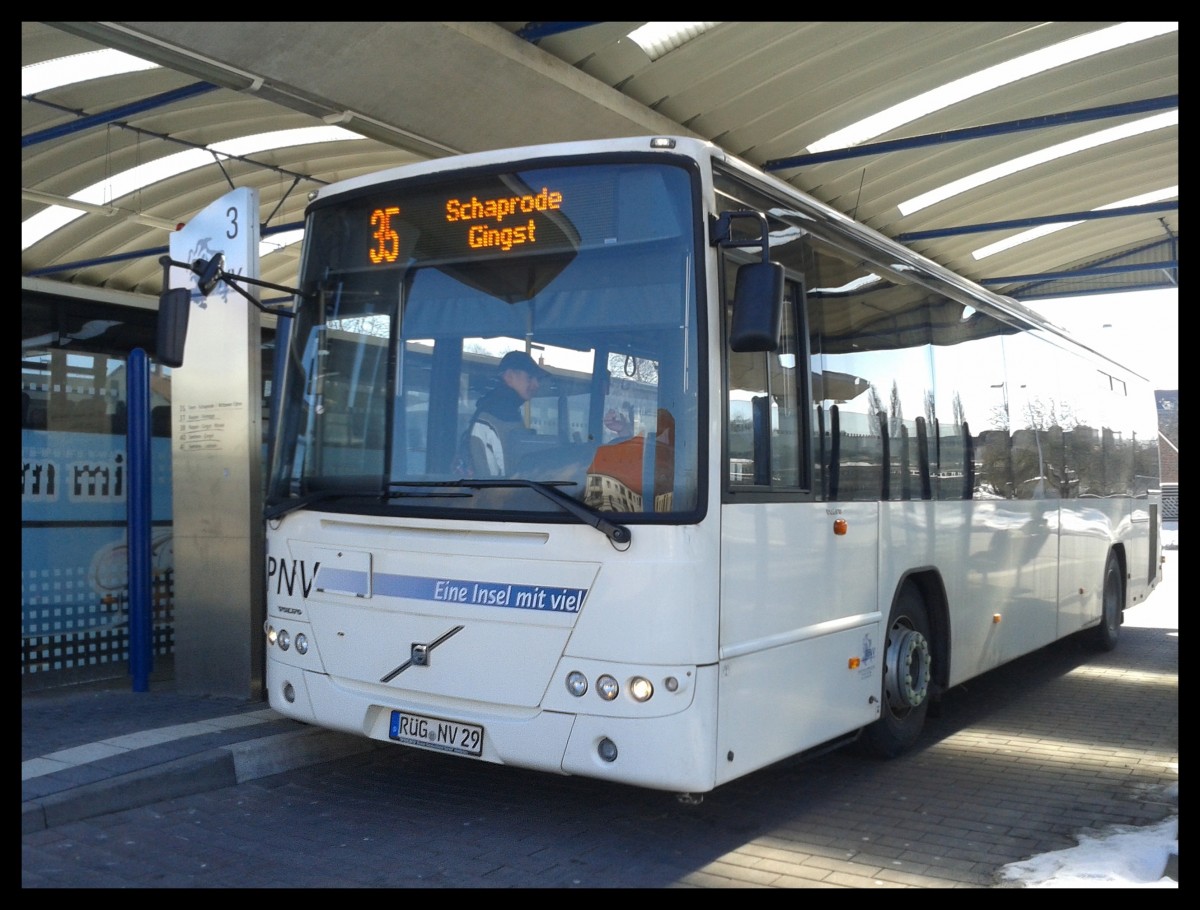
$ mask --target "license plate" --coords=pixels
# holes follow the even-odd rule
[[[390,724],[389,735],[392,740],[405,744],[421,746],[447,752],[479,757],[481,754],[484,730],[481,726],[402,711],[392,711]]]

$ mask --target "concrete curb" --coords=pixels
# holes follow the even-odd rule
[[[344,757],[377,748],[380,744],[366,738],[314,728],[298,730],[211,749],[150,768],[124,774],[22,803],[22,834],[29,833],[84,819],[140,807],[164,800],[215,790],[274,774]]]
[[[231,755],[237,784],[243,782],[380,748],[384,744],[359,736],[305,726],[300,729],[223,747]]]
[[[142,806],[163,800],[237,784],[232,755],[224,748],[213,749],[150,768],[128,773],[27,802],[22,804],[22,834],[71,822]]]

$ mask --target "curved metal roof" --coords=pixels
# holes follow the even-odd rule
[[[259,192],[264,240],[302,221],[307,192],[320,185],[386,167],[457,152],[606,136],[672,133],[706,138],[956,272],[1019,299],[1174,286],[1178,276],[1178,198],[1096,211],[1178,183],[1178,122],[1032,166],[906,216],[897,204],[954,179],[1105,130],[1174,111],[1178,104],[1178,30],[1020,79],[922,117],[846,151],[814,156],[804,150],[818,138],[912,96],[1114,22],[730,22],[717,24],[654,59],[626,36],[641,23],[417,22],[411,23],[23,22],[22,65],[112,47],[161,64],[159,69],[90,80],[22,97],[22,222],[51,205],[69,205],[85,214],[22,251],[22,275],[79,286],[158,295],[169,232],[233,187],[252,186]],[[291,146],[211,162],[124,196],[84,206],[70,197],[139,165],[249,133],[339,124],[363,137],[334,143]],[[982,245],[1066,216],[1078,225],[980,260],[971,254]],[[291,247],[262,259],[262,279],[279,284],[295,283],[299,252]]]

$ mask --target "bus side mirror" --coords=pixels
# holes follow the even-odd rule
[[[784,271],[782,265],[768,260],[743,264],[738,270],[735,281],[735,289],[729,343],[733,352],[777,351],[780,341],[783,306]]]
[[[161,364],[175,369],[182,365],[191,305],[191,291],[186,288],[171,288],[160,294],[156,330],[156,360]]]

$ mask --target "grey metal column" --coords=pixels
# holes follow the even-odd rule
[[[261,699],[263,691],[264,561],[260,327],[260,311],[222,282],[205,298],[195,289],[184,365],[172,372],[175,679],[179,691]],[[226,271],[258,279],[259,207],[257,190],[237,188],[210,205],[170,238],[171,258],[187,262],[224,253]],[[195,287],[195,275],[173,267],[171,287]]]

